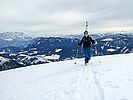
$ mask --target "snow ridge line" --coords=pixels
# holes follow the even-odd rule
[[[94,71],[93,64],[90,68],[92,72],[94,75],[93,74],[95,82],[95,83],[97,87],[101,100],[105,100],[104,92],[103,88],[100,83],[96,75],[96,72]]]

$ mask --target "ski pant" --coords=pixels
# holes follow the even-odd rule
[[[88,63],[91,58],[91,47],[83,47],[85,60],[85,63]]]

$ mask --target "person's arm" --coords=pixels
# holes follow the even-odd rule
[[[93,40],[90,36],[90,40],[93,45],[96,43],[95,40]]]
[[[80,42],[79,44],[78,42],[78,46],[81,46],[83,42],[84,36],[81,41]]]

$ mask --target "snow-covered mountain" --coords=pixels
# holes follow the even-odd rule
[[[64,61],[52,63],[37,65],[10,70],[6,71],[0,72],[0,100],[132,100],[133,96],[132,94],[133,92],[133,70],[132,63],[133,55],[131,52],[130,54],[126,54],[112,55],[106,56],[92,57],[91,61],[90,62],[87,66],[84,66],[84,59],[80,59]],[[77,64],[73,64],[76,60]],[[99,61],[100,58],[101,64]]]
[[[13,46],[18,47],[22,47],[22,46],[26,47],[30,42],[31,44],[32,37],[29,36],[22,32],[0,32],[0,48],[5,47]]]
[[[78,41],[79,43],[83,35],[71,35],[59,37],[41,37],[35,38],[33,39],[27,36],[23,33],[17,32],[15,33],[9,32],[5,33],[0,33],[2,39],[7,39],[5,40],[4,40],[6,44],[0,42],[0,43],[2,46],[0,46],[0,54],[2,57],[10,59],[12,62],[12,60],[20,64],[22,64],[22,66],[26,66],[40,64],[57,61],[70,59],[74,59],[76,57],[80,58],[83,57],[83,49],[81,48],[77,49],[77,47]],[[96,40],[98,45],[92,46],[92,51],[94,56],[101,55],[107,55],[118,54],[129,53],[133,52],[133,35],[132,33],[128,34],[123,33],[119,34],[106,33],[99,33],[95,34],[90,34],[92,38]],[[8,69],[13,68],[17,68],[15,67],[11,67]],[[7,45],[8,42],[11,45]],[[78,49],[78,54],[77,56],[77,51]],[[6,46],[8,46],[7,47],[3,47],[4,46]],[[12,45],[14,46],[9,46]],[[12,38],[12,42],[11,40]],[[21,44],[21,48],[20,46]]]
[[[77,39],[76,36],[70,35],[71,36],[61,37],[39,37],[32,40],[32,44],[31,42],[26,48],[10,46],[8,47],[0,48],[0,54],[4,57],[12,60],[12,59],[21,64],[24,66],[29,66],[29,65],[46,63],[52,61],[56,61],[70,59],[77,57],[76,52],[77,54],[77,45],[80,40],[83,37],[81,36],[77,36]],[[133,35],[131,34],[113,34],[109,33],[105,35],[104,34],[100,36],[101,35],[91,35],[93,39],[94,38],[95,38],[97,42],[97,45],[93,46],[92,47],[93,55],[109,55],[116,54],[129,53],[133,52]],[[78,51],[78,58],[83,57],[83,51],[81,47]]]
[[[23,54],[19,54],[19,56],[18,54],[16,60],[19,64],[20,63],[24,66],[34,65],[38,64],[49,63],[50,62],[46,57],[45,55],[41,55],[31,56]],[[11,56],[12,56],[12,55],[11,54]]]
[[[55,54],[60,55],[60,60],[63,60],[67,58],[71,58],[75,56],[77,47],[77,43],[79,42],[79,39],[75,38],[71,38],[55,37],[47,37],[49,38],[42,37],[38,37],[40,38],[36,38],[32,41],[34,42],[32,43],[25,48],[25,50],[29,52],[36,51],[37,51],[38,54],[45,54],[47,56],[52,56],[50,55]],[[58,52],[56,51],[59,50]]]
[[[13,60],[0,56],[0,71],[12,69],[22,67],[24,66],[21,64],[20,64],[14,60]]]
[[[26,50],[29,51],[33,48],[34,49],[39,53],[47,55],[57,54],[60,55],[60,59],[64,60],[64,59],[68,58],[72,58],[75,57],[77,50],[77,45],[80,40],[79,38],[83,38],[78,36],[77,37],[77,38],[71,35],[71,36],[65,38],[55,37],[43,38],[45,37],[37,38],[35,39],[33,43],[27,46]],[[131,34],[114,34],[108,33],[108,34],[100,36],[98,35],[91,35],[93,39],[95,39],[97,41],[97,45],[93,46],[92,47],[93,55],[104,55],[117,54],[128,53],[133,52],[133,35]],[[79,50],[79,57],[82,57],[83,49]],[[57,53],[56,50],[57,49],[61,49],[61,51]]]
[[[120,54],[125,53],[129,53],[133,52],[133,34],[109,34],[111,35],[107,35],[100,38],[96,39],[98,44],[96,46],[98,54],[102,55],[117,54],[122,53]]]
[[[7,41],[11,41],[15,39],[16,40],[28,40],[32,38],[30,37],[23,32],[1,32],[0,34],[0,38],[3,39],[5,39]]]

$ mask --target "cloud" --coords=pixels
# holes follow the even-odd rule
[[[0,27],[0,31],[22,31],[38,33],[68,33],[66,32],[73,33],[79,33],[83,32],[86,19],[89,23],[89,29],[92,31],[102,30],[106,29],[110,29],[114,28],[119,27],[126,29],[123,27],[133,27],[133,14],[132,9],[133,11],[133,5],[132,7],[133,1],[131,0],[80,0],[69,0],[65,1],[61,0],[10,0],[12,1],[7,0],[3,0],[1,1],[0,2],[0,23],[1,21]]]

